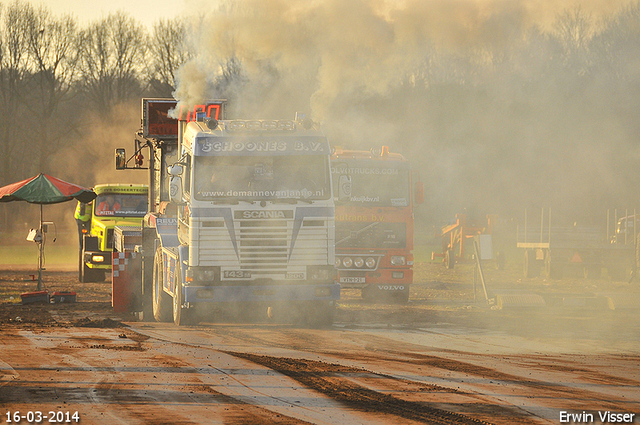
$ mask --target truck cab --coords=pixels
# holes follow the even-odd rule
[[[398,153],[390,152],[387,146],[368,151],[352,150],[334,147],[331,159],[331,168],[333,175],[334,193],[340,194],[345,191],[341,182],[346,182],[348,197],[336,198],[335,225],[336,240],[335,247],[335,262],[341,287],[360,289],[363,299],[370,301],[389,299],[404,303],[408,302],[410,287],[413,281],[413,206],[423,202],[423,190],[420,182],[412,180],[413,172],[407,159]]]
[[[83,237],[79,255],[79,282],[95,282],[104,281],[107,271],[111,271],[111,262],[114,239],[114,227],[119,226],[134,226],[141,227],[143,219],[148,210],[148,186],[144,185],[124,184],[101,184],[94,187],[97,197],[90,205],[91,210],[90,217],[90,225],[88,231]]]

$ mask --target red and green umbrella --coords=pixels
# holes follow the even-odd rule
[[[60,203],[76,199],[79,201],[87,203],[95,199],[97,195],[93,190],[76,185],[42,173],[34,177],[11,184],[0,188],[0,202],[24,201],[29,203],[40,204],[40,225],[39,230],[43,237],[39,245],[38,286],[38,290],[41,290],[42,277],[41,277],[44,246],[43,223],[43,204],[53,204]]]
[[[42,173],[34,177],[18,182],[0,188],[0,202],[23,201],[38,204],[52,204],[64,202],[76,199],[82,202],[89,202],[96,198],[96,194],[91,190]]]

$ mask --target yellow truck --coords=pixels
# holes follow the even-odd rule
[[[112,256],[114,240],[114,228],[131,226],[141,228],[143,218],[148,210],[148,186],[132,184],[101,184],[94,187],[97,197],[93,202],[86,205],[91,209],[87,213],[90,224],[82,237],[79,249],[79,282],[99,282],[105,280],[106,272],[111,271]]]

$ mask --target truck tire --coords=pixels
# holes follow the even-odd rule
[[[91,279],[92,282],[104,282],[106,277],[106,271],[103,269],[90,269]]]
[[[83,259],[83,252],[81,248],[79,251],[78,271],[78,281],[82,283],[84,282],[83,267],[84,266]]]
[[[453,269],[455,265],[455,255],[453,250],[451,249],[450,249],[445,252],[444,263],[447,269]]]
[[[406,285],[405,289],[404,289],[393,294],[393,299],[396,303],[401,304],[407,304],[409,300],[410,294],[410,286]]]
[[[375,297],[372,285],[368,285],[361,288],[361,298],[366,302],[373,302],[375,301]]]
[[[162,250],[160,246],[156,251],[154,259],[153,278],[153,315],[156,321],[161,322],[169,322],[171,319],[171,306],[170,308],[171,297],[162,290],[163,274],[163,270]]]
[[[83,243],[79,255],[79,282],[86,283],[90,282],[90,269],[86,265],[84,261],[85,255],[85,240],[83,237]]]
[[[153,273],[155,257],[155,248],[156,246],[155,229],[144,228],[143,231],[143,257],[141,273],[141,277],[142,315],[142,320],[146,322],[150,322],[155,320],[153,313],[153,288],[154,284],[153,277]]]
[[[173,320],[176,326],[189,326],[197,324],[196,320],[195,309],[185,308],[183,306],[183,292],[182,283],[177,273],[176,274],[174,285],[175,291],[173,299]]]

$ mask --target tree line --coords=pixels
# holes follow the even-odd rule
[[[505,29],[505,36],[497,42],[475,43],[463,49],[452,49],[426,42],[424,52],[406,69],[398,69],[398,76],[387,92],[338,92],[324,123],[331,142],[343,145],[389,144],[413,159],[428,187],[424,216],[436,221],[470,207],[489,213],[515,214],[520,208],[553,204],[586,210],[635,202],[640,188],[636,173],[640,153],[638,141],[640,123],[640,3],[631,3],[598,20],[578,7],[559,14],[551,28],[519,27],[510,32],[507,19],[494,25]],[[190,29],[182,18],[157,21],[149,31],[131,16],[121,11],[83,27],[71,16],[53,16],[48,9],[17,0],[0,8],[0,186],[49,170],[62,170],[61,178],[78,175],[51,161],[57,152],[75,146],[86,134],[88,122],[109,123],[119,118],[114,113],[120,105],[138,105],[141,97],[171,97],[179,82],[175,80],[181,65],[198,58],[197,48],[187,39]],[[211,78],[207,96],[224,97],[232,104],[255,89],[240,54],[221,59],[216,78]],[[90,164],[112,160],[88,153],[79,184],[95,185]],[[288,77],[263,60],[270,86]],[[355,130],[352,124],[355,116],[375,130]],[[259,93],[275,94],[264,88]],[[6,212],[2,223],[10,222]]]

